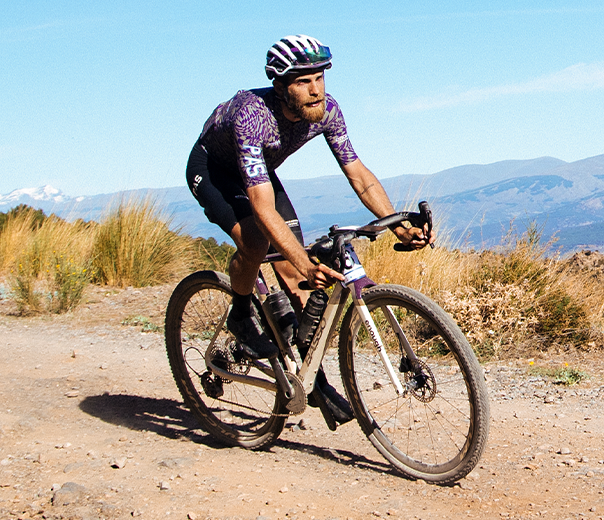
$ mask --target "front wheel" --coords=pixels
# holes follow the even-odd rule
[[[349,308],[342,324],[339,347],[340,367],[347,394],[363,431],[382,455],[394,466],[408,477],[443,484],[452,483],[467,475],[476,465],[486,447],[489,425],[489,407],[485,380],[482,369],[465,337],[450,316],[431,300],[417,291],[398,285],[382,285],[366,290],[362,296],[374,321],[386,351],[404,390],[402,394],[397,394],[369,333],[353,306]],[[405,353],[404,342],[414,352],[415,358]]]
[[[232,290],[227,276],[213,271],[200,271],[192,274],[179,283],[172,294],[166,311],[165,334],[167,352],[174,379],[186,404],[199,421],[204,429],[225,444],[257,449],[273,442],[281,433],[287,417],[287,410],[277,394],[265,389],[221,378],[213,373],[206,364],[208,357],[220,368],[238,374],[266,377],[251,361],[243,357],[233,336],[227,329],[226,317],[231,305]]]

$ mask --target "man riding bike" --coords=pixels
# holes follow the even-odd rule
[[[273,87],[240,91],[228,101],[219,105],[207,121],[191,153],[187,167],[187,180],[189,187],[210,221],[217,224],[231,237],[237,248],[228,268],[233,292],[232,308],[226,324],[248,356],[254,359],[269,358],[277,354],[278,350],[263,331],[251,303],[252,293],[261,263],[271,246],[288,260],[274,264],[277,279],[290,298],[298,318],[309,295],[297,285],[305,280],[315,289],[328,287],[344,276],[324,265],[312,263],[303,247],[303,237],[296,214],[274,170],[290,155],[317,135],[322,134],[353,189],[363,204],[378,218],[394,213],[394,209],[380,182],[363,164],[356,154],[348,138],[344,118],[334,98],[325,92],[324,71],[331,68],[332,55],[329,49],[316,39],[305,35],[285,36],[268,50],[265,71]],[[321,370],[317,377],[317,383],[336,419],[341,423],[352,418],[352,412],[346,401],[327,382]],[[434,240],[424,229],[399,227],[391,229],[402,243],[420,250]]]

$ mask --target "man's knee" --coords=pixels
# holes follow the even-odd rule
[[[237,249],[237,253],[241,258],[246,260],[252,263],[260,264],[265,257],[267,253],[269,245],[268,241],[264,241],[263,243],[256,242],[252,244],[248,243],[243,243],[238,245]]]
[[[259,264],[263,260],[267,253],[269,246],[269,242],[252,219],[246,219],[237,225],[233,229],[231,233],[231,237],[235,243],[239,254],[242,259]]]

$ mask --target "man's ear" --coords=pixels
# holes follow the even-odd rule
[[[278,79],[274,79],[273,82],[273,86],[277,95],[278,98],[282,98],[285,92],[286,87],[284,83],[280,80]]]

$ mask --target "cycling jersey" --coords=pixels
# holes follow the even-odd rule
[[[277,98],[273,88],[239,91],[233,98],[217,107],[205,124],[198,142],[207,152],[212,161],[229,175],[240,175],[243,180],[245,188],[270,182],[269,173],[275,170],[289,156],[317,135],[323,134],[334,155],[341,166],[348,164],[358,159],[348,138],[345,122],[339,106],[331,95],[326,94],[326,110],[323,119],[317,123],[310,123],[306,121],[291,122],[283,114],[280,102]]]

